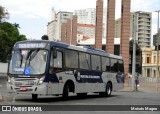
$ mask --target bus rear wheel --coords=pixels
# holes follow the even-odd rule
[[[112,88],[112,87],[111,83],[107,83],[106,88],[106,96],[111,96]]]
[[[38,95],[36,94],[32,94],[32,100],[36,101],[38,97]]]
[[[107,83],[105,92],[101,92],[99,93],[100,95],[105,97],[110,96],[111,96],[112,91],[112,87],[111,83]]]

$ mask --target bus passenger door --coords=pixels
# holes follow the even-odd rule
[[[51,54],[50,65],[49,75],[50,73],[49,77],[48,92],[48,93],[53,94],[59,94],[59,85],[60,81],[59,83],[60,78],[59,77],[62,71],[63,71],[62,68],[62,52],[57,50],[52,50]]]

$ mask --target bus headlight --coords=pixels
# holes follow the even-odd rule
[[[38,85],[41,85],[43,83],[45,76],[44,76],[40,78],[38,82]]]

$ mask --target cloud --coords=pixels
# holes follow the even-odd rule
[[[9,11],[10,15],[10,19],[15,21],[24,25],[24,23],[22,23],[24,18],[26,18],[25,24],[26,23],[32,23],[27,20],[31,21],[35,20],[40,24],[36,25],[37,29],[41,28],[43,28],[38,26],[43,24],[41,22],[41,20],[45,20],[43,22],[44,27],[46,27],[44,23],[48,24],[47,23],[47,20],[48,22],[50,17],[52,8],[53,6],[56,12],[61,11],[68,11],[75,12],[73,11],[79,9],[92,8],[96,8],[96,1],[98,0],[45,0],[47,1],[41,0],[0,0],[1,5],[4,7]],[[153,12],[157,10],[160,10],[159,8],[160,0],[131,0],[131,12],[136,11],[142,11]],[[116,19],[121,17],[121,1],[123,0],[116,0],[116,13],[115,17]],[[152,33],[155,33],[155,29],[157,20],[157,13],[152,13],[152,23],[153,21],[152,29]],[[104,2],[104,7],[107,7],[107,0],[103,0]],[[27,30],[25,29],[31,28],[24,26],[24,35]],[[29,36],[34,36],[35,33],[32,33],[34,34],[28,32]],[[39,32],[39,34],[43,34],[41,33]],[[12,18],[13,16],[14,18],[14,19]],[[23,29],[22,26],[21,29]]]
[[[20,16],[18,15],[23,15],[24,13],[24,12],[16,10],[11,10],[13,9],[7,11],[9,12],[9,13],[13,15]]]
[[[33,0],[0,0],[2,4],[2,6],[4,6],[9,11],[10,15],[17,15],[16,11],[17,12],[21,12],[21,15],[24,16],[26,15],[26,13],[30,15],[30,16],[25,16],[27,17],[31,17],[32,14],[32,17],[35,17],[36,16],[40,18],[44,18],[48,19],[52,5],[53,4],[57,5],[56,4],[58,3],[57,0],[50,0],[44,1],[46,2],[39,0],[41,1]]]
[[[143,11],[150,12],[154,12],[154,11],[159,9],[160,0],[131,0],[131,11]]]
[[[25,17],[33,19],[38,19],[40,17],[35,15],[30,14],[26,14],[28,15],[25,15]]]

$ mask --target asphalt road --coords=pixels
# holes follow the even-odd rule
[[[28,105],[46,105],[44,106],[51,105],[67,105],[65,106],[71,105],[75,105],[86,106],[95,105],[93,106],[100,105],[127,105],[160,105],[160,93],[158,92],[139,92],[121,91],[113,92],[111,96],[109,97],[102,97],[97,94],[90,94],[85,97],[81,98],[76,96],[76,94],[73,94],[70,96],[68,101],[63,101],[61,97],[62,96],[39,96],[38,100],[36,101],[32,101],[31,96],[32,95],[23,95],[11,94],[13,95],[8,94],[5,87],[6,83],[6,79],[4,78],[0,78],[0,92],[3,97],[3,100],[1,100],[0,105],[23,105],[21,104]],[[107,113],[107,114],[115,114],[113,113],[122,114],[142,114],[140,113],[149,114],[160,114],[160,112],[142,112],[144,111],[136,112],[132,111],[126,112],[128,111],[120,112],[112,112],[115,110],[108,112]],[[106,114],[106,113],[105,111],[98,111],[94,110],[96,111],[85,111],[79,112],[81,111],[76,112],[76,113],[81,114],[81,113],[90,114],[90,113],[95,114]],[[76,111],[58,111],[57,114],[64,114],[62,113],[69,114],[75,114],[75,112]],[[51,112],[47,112],[45,113],[49,113]]]

